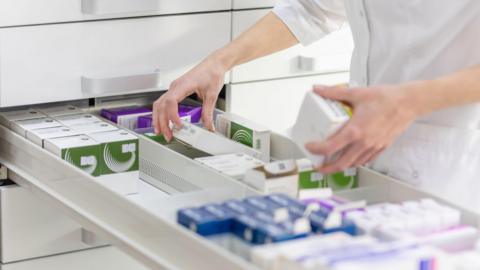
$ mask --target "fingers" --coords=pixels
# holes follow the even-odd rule
[[[329,174],[341,171],[353,167],[354,162],[359,158],[363,151],[363,147],[358,143],[354,143],[346,148],[344,152],[340,156],[339,158],[331,162],[326,164],[319,169],[320,172],[324,174]]]
[[[213,121],[213,117],[214,111],[216,106],[217,96],[212,94],[207,94],[204,99],[203,101],[202,116],[202,121],[205,127],[206,128],[211,131],[214,131],[215,129]]]
[[[352,127],[351,124],[348,124],[342,128],[336,133],[330,137],[326,141],[319,143],[314,142],[305,144],[306,149],[313,154],[327,156],[331,156],[345,147],[358,139],[362,136],[361,131],[356,128]]]
[[[346,88],[342,87],[338,87],[332,86],[334,87],[327,86],[315,85],[313,88],[314,92],[319,95],[325,98],[349,103],[353,102],[352,91]]]

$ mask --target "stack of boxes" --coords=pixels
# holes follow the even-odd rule
[[[58,156],[76,167],[93,176],[138,170],[138,138],[133,135],[110,124],[91,114],[87,113],[74,105],[59,106],[4,112],[0,114],[0,122],[22,136]]]
[[[234,253],[250,261],[262,269],[333,269],[337,270],[358,269],[391,269],[436,270],[437,261],[446,259],[457,252],[465,250],[473,250],[478,239],[478,229],[461,225],[459,211],[429,199],[367,206],[364,201],[350,201],[336,197],[321,199],[316,198],[300,201],[283,194],[272,194],[264,197],[248,197],[242,200],[232,200],[179,210],[176,215],[178,223],[190,230],[211,240]]]

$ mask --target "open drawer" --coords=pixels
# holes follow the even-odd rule
[[[157,196],[132,199],[115,192],[98,182],[97,179],[77,169],[4,127],[0,125],[0,162],[4,164],[13,172],[12,177],[17,183],[37,196],[46,200],[60,209],[75,220],[83,227],[97,234],[152,269],[256,269],[252,264],[185,229],[176,224],[175,217],[176,211],[181,208],[234,198],[241,198],[256,192],[237,180],[217,176],[204,170],[195,178],[179,176],[185,181],[196,187],[185,192],[174,186],[168,191],[169,183],[179,179],[177,165],[170,163],[159,164],[163,168],[170,168],[170,173],[163,174],[163,178],[158,180],[158,186],[170,193],[169,197],[159,190]],[[364,168],[359,169],[359,189],[343,192],[339,195],[351,198],[364,198],[373,203],[380,201],[395,201],[415,198],[434,197]],[[273,135],[272,156],[281,158],[299,155],[298,151],[288,139]],[[184,159],[181,154],[158,144],[158,156]],[[463,210],[464,223],[478,226],[479,218],[476,214]],[[194,169],[196,165],[192,163],[183,170]],[[135,177],[137,176],[119,174],[118,177]]]

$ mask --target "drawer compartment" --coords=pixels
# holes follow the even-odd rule
[[[345,27],[339,31],[335,32],[313,44],[307,47],[301,45],[297,45],[289,49],[253,61],[239,66],[233,69],[231,79],[232,83],[289,77],[318,74],[337,72],[344,72],[349,70],[351,54],[353,50],[353,42],[349,28]],[[239,11],[233,12],[233,37],[237,37],[256,22],[262,17],[267,14],[268,10],[252,10],[250,11]]]
[[[233,9],[243,9],[256,8],[273,7],[275,4],[276,0],[233,0]]]
[[[213,50],[228,42],[230,38],[230,12],[205,14],[158,17],[38,26],[0,29],[0,107],[5,107],[124,94],[163,90],[169,87],[170,82],[182,74]]]
[[[170,14],[195,12],[225,10],[231,9],[231,0],[177,0],[173,1],[169,0],[2,0],[0,3],[0,27],[20,25],[25,25],[74,21],[95,20],[113,18],[138,16]]]
[[[82,237],[86,232],[82,229],[80,225],[47,203],[34,196],[27,190],[16,185],[0,187],[0,206],[1,215],[0,219],[1,231],[1,262],[5,263],[72,251],[89,248],[96,246],[82,241]]]

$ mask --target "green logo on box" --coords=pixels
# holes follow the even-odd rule
[[[243,126],[233,122],[231,122],[231,130],[230,128],[231,139],[238,142],[250,147],[253,147],[253,130],[247,128]]]

